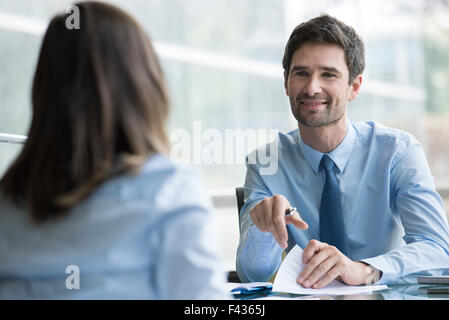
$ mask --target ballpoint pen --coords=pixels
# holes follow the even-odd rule
[[[285,217],[292,216],[290,215],[297,211],[296,207],[291,207],[285,210]]]
[[[290,231],[291,235],[292,235],[295,242],[298,246],[302,247],[301,244],[300,239],[296,237],[298,237],[298,233],[296,227],[292,224],[287,224],[287,227]],[[297,208],[295,207],[291,207],[285,210],[285,217],[289,217],[290,216],[295,212],[297,212]]]

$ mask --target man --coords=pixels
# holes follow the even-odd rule
[[[241,234],[237,257],[237,272],[242,281],[266,281],[274,275],[280,265],[283,249],[289,250],[296,244],[303,248],[303,262],[306,266],[296,280],[305,287],[320,288],[336,279],[350,285],[386,283],[416,282],[416,276],[449,274],[449,231],[443,202],[435,189],[433,181],[422,147],[412,135],[396,129],[387,128],[375,122],[352,122],[347,119],[347,103],[356,98],[361,87],[364,68],[364,44],[354,29],[328,15],[323,15],[296,27],[287,43],[283,61],[286,93],[299,129],[286,134],[280,134],[276,142],[268,145],[262,151],[277,152],[278,170],[273,176],[260,174],[261,165],[247,160],[247,172],[245,184],[245,204],[241,211]],[[286,217],[286,209],[296,207],[299,212]],[[247,157],[256,156],[254,152]]]

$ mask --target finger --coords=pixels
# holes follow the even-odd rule
[[[272,231],[271,224],[272,209],[271,208],[272,206],[271,199],[266,199],[261,207],[261,211],[259,217],[262,223],[264,232],[270,232]]]
[[[267,232],[268,230],[266,222],[266,219],[265,214],[266,216],[265,208],[267,205],[271,206],[271,204],[267,204],[271,201],[270,200],[269,198],[263,200],[259,203],[250,211],[250,215],[252,220],[259,230],[263,232]]]
[[[284,250],[288,246],[287,242],[288,238],[285,220],[284,218],[285,214],[285,209],[290,205],[284,201],[280,198],[275,197],[273,203],[272,217],[273,227],[273,233],[275,233],[279,243]]]
[[[305,287],[309,287],[312,286],[319,281],[324,278],[331,269],[336,265],[336,261],[335,257],[327,257],[329,258],[321,262],[315,267],[313,271],[308,278],[305,278],[304,282],[301,284]]]
[[[281,247],[281,248],[285,249],[286,247],[285,242],[279,238],[279,236],[276,231],[273,224],[272,223],[271,227],[270,231],[269,231],[272,235],[274,239]]]
[[[288,246],[287,240],[288,238],[286,229],[282,231],[282,223],[284,223],[284,229],[285,227],[285,223],[281,217],[280,221],[276,221],[280,219],[276,217],[271,226],[271,230],[270,231],[278,244],[284,249]]]
[[[307,264],[312,257],[313,257],[315,253],[321,251],[326,245],[326,244],[314,239],[311,239],[303,252],[302,258],[302,262],[303,264]]]
[[[326,286],[338,277],[341,273],[341,268],[336,265],[334,265],[334,267],[329,270],[325,276],[314,284],[313,284],[312,288],[317,289],[322,288]]]
[[[262,223],[259,217],[260,215],[260,209],[259,211],[256,205],[250,212],[250,216],[251,220],[256,226],[261,232],[262,230]]]
[[[302,230],[304,230],[308,229],[308,224],[303,220],[302,219],[297,211],[295,211],[290,215],[286,217],[285,218],[285,223],[288,224],[292,224],[296,227]]]
[[[299,275],[297,281],[299,284],[303,284],[306,280],[309,280],[309,286],[316,282],[317,279],[314,278],[310,279],[310,278],[314,272],[318,269],[319,273],[324,268],[320,266],[322,263],[329,259],[330,256],[328,251],[323,250],[315,254],[309,261],[305,266]],[[311,283],[312,280],[316,280],[312,282]]]

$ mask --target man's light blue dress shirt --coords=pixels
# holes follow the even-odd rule
[[[416,275],[434,275],[449,274],[449,230],[444,205],[435,188],[433,179],[422,147],[412,135],[399,130],[385,127],[375,122],[348,122],[348,131],[342,143],[334,150],[328,154],[338,167],[337,176],[342,194],[342,204],[345,228],[351,259],[365,262],[382,271],[383,275],[379,282],[388,284],[416,282]],[[320,239],[319,228],[319,208],[324,182],[324,172],[318,167],[323,154],[303,142],[297,129],[287,134],[280,133],[277,140],[263,149],[277,150],[278,169],[273,175],[259,174],[263,165],[248,162],[249,157],[253,159],[255,151],[247,157],[247,172],[245,184],[245,204],[241,211],[241,230],[239,247],[237,253],[237,272],[242,281],[265,281],[271,278],[281,263],[282,249],[270,234],[259,231],[250,219],[249,211],[264,198],[279,194],[284,195],[293,207],[297,207],[301,216],[309,225],[308,231],[289,227],[288,251],[297,243],[304,249],[311,239]]]
[[[13,205],[10,200],[0,195],[0,299],[225,299],[229,297],[224,287],[225,273],[218,255],[220,243],[211,201],[205,194],[195,172],[186,167],[176,166],[166,156],[156,155],[148,160],[138,175],[124,175],[108,180],[81,203],[61,219],[53,220],[37,226],[31,223],[27,212]],[[66,273],[66,267],[76,265],[79,269],[80,289],[68,289],[65,282],[75,272]],[[76,282],[69,280],[70,288]]]

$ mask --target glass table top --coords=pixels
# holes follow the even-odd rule
[[[435,300],[449,300],[449,293],[440,293],[436,294],[432,293],[426,293],[425,288],[442,288],[449,289],[449,286],[445,285],[435,285],[413,284],[409,284],[405,285],[389,285],[387,290],[376,291],[370,294],[343,295],[335,296],[310,296],[282,293],[273,293],[257,294],[250,296],[241,296],[240,299],[268,299],[266,300],[288,299],[297,300],[295,299],[306,300],[312,299],[315,300]]]

